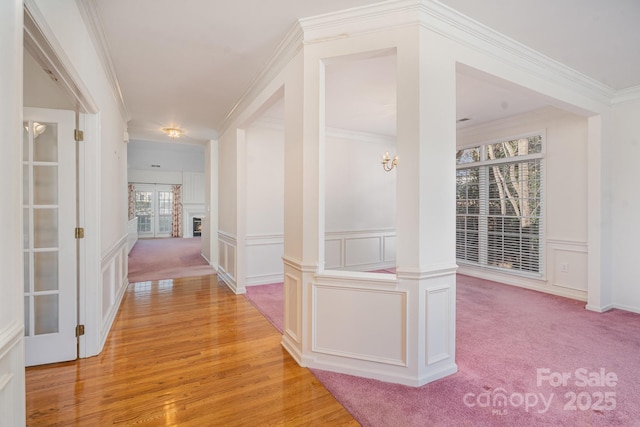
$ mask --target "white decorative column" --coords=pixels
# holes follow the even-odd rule
[[[309,319],[306,313],[310,304],[307,285],[317,269],[317,246],[318,224],[317,202],[312,201],[318,197],[317,181],[318,167],[317,148],[315,155],[311,147],[317,144],[317,136],[309,133],[308,124],[309,118],[313,113],[307,109],[310,100],[305,100],[305,82],[307,70],[303,67],[303,56],[301,52],[289,65],[289,76],[284,86],[285,105],[284,214],[284,288],[285,300],[284,329],[282,344],[300,365],[304,366],[303,354],[309,338]]]
[[[398,150],[397,183],[397,266],[398,288],[406,291],[408,300],[408,375],[416,380],[418,386],[456,372],[455,355],[455,322],[456,296],[455,275],[457,267],[455,261],[455,149],[456,145],[455,112],[456,89],[455,84],[455,62],[437,36],[422,28],[416,46],[408,45],[398,49],[397,122],[397,144]]]

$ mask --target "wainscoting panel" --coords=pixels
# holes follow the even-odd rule
[[[547,242],[550,251],[551,259],[552,286],[578,291],[587,292],[588,248],[586,243],[581,243],[553,240]]]
[[[425,341],[427,346],[426,357],[426,365],[431,365],[450,357],[450,333],[449,335],[451,317],[450,306],[451,290],[449,286],[446,287],[427,289],[425,293],[426,321],[425,330],[427,334]]]
[[[25,391],[23,386],[24,382],[24,344],[23,339],[24,331],[21,324],[15,323],[10,325],[5,329],[0,331],[0,425],[5,426],[18,426],[24,424],[24,413],[25,409],[24,402]]]
[[[127,264],[129,248],[128,247],[128,236],[123,236],[114,247],[103,256],[101,263],[102,279],[100,296],[101,300],[99,305],[102,309],[100,320],[100,331],[99,352],[103,347],[120,305],[121,300],[128,285],[127,272],[128,269]]]
[[[383,229],[379,230],[366,230],[335,232],[327,232],[325,236],[325,269],[333,269],[364,271],[372,271],[386,268],[395,267],[396,253],[396,241],[395,230]]]
[[[367,265],[378,264],[382,262],[382,253],[381,249],[382,245],[382,238],[378,235],[373,237],[358,237],[345,239],[345,267],[357,267]]]
[[[276,283],[281,283],[283,280],[284,269],[282,259],[284,248],[284,239],[282,235],[265,235],[261,236],[248,236],[246,239],[246,253],[247,259],[246,263],[247,269],[246,286]]]
[[[405,292],[374,289],[312,284],[313,298],[312,318],[313,332],[313,351],[326,354],[373,362],[402,366],[407,365],[407,298]]]
[[[294,276],[290,274],[286,274],[284,280],[285,307],[288,308],[285,314],[285,330],[296,342],[300,342],[302,324],[301,319],[301,304],[298,303],[292,304],[287,301],[299,301],[301,297],[300,292],[301,292],[299,280]]]
[[[396,238],[395,234],[393,235],[385,234],[383,237],[383,246],[384,244],[383,253],[383,261],[385,264],[391,263],[395,265],[396,259]]]
[[[219,230],[218,234],[219,250],[219,256],[220,262],[218,268],[218,276],[235,292],[237,287],[236,276],[236,238]]]
[[[337,238],[325,239],[325,269],[338,269],[344,266],[343,259],[343,250],[342,252],[343,239]]]

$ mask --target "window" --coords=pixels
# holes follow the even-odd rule
[[[542,189],[543,164],[542,135],[537,135],[473,147],[457,151],[456,192],[456,256],[458,261],[505,270],[541,274],[543,266],[542,235],[543,206]]]

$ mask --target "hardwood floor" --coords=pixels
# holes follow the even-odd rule
[[[27,424],[33,426],[178,425],[182,426],[331,425],[359,425],[308,370],[299,366],[280,345],[281,334],[242,296],[236,296],[214,276],[137,283],[129,286],[103,352],[96,357],[64,363],[26,369],[26,386]]]

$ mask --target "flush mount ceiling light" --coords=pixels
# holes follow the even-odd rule
[[[164,128],[162,129],[165,134],[171,138],[174,139],[180,138],[183,134],[183,130],[176,128],[168,127],[170,128]]]

